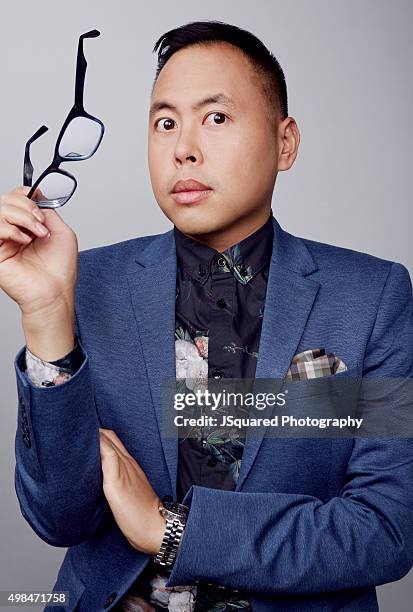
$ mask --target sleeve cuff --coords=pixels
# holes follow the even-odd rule
[[[195,485],[192,485],[184,497],[181,503],[189,507],[189,511],[186,524],[180,545],[173,565],[169,575],[168,582],[164,585],[167,587],[171,587],[190,584],[191,580],[188,573],[188,568],[185,567],[185,559],[187,559],[188,550],[188,543],[185,538],[185,537],[188,532],[188,527],[191,520],[191,506]],[[195,584],[199,583],[199,580],[192,580]]]
[[[43,360],[35,355],[26,347],[22,361],[23,370],[34,385],[38,386],[53,386],[67,381],[74,374],[79,370],[84,360],[84,356],[81,349],[77,336],[75,336],[75,347],[65,356],[57,360],[49,362]]]

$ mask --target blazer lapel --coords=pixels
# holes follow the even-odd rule
[[[163,432],[163,391],[164,379],[176,379],[175,348],[175,302],[176,280],[176,255],[173,229],[158,236],[137,257],[133,270],[127,274],[137,326],[137,331],[140,337],[159,433],[168,470],[174,499],[176,498],[176,489],[178,450],[178,436],[166,438]]]
[[[306,277],[317,269],[309,251],[302,240],[284,231],[273,217],[274,240],[267,285],[267,289],[255,378],[268,378],[280,380],[284,379],[297,348],[320,285],[317,281]],[[261,445],[266,428],[262,427],[258,431],[247,430],[240,471],[235,491],[240,491]],[[266,410],[266,415],[269,419],[276,407]],[[263,416],[259,412],[255,416]]]
[[[178,436],[164,437],[163,432],[163,387],[165,379],[176,379],[175,352],[175,335],[176,252],[173,229],[163,234],[157,235],[138,256],[131,271],[127,273],[133,307],[146,365],[155,413],[174,498],[176,500],[176,488],[178,453]],[[308,276],[317,269],[304,241],[284,231],[273,216],[274,238],[267,287],[266,297],[255,378],[281,379],[285,377],[302,335],[320,284]],[[265,429],[262,428],[260,437],[255,431],[252,438],[247,430],[240,472],[235,491],[241,489],[261,445]]]

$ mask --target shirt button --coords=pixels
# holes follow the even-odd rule
[[[212,377],[217,380],[221,379],[223,375],[221,371],[217,370],[214,370],[212,373]]]
[[[217,459],[214,457],[210,457],[207,462],[208,466],[214,467],[217,463]]]
[[[218,265],[223,267],[224,265],[225,267],[226,261],[224,257],[223,257],[219,257],[217,261]]]
[[[224,298],[219,298],[216,303],[219,308],[224,308],[228,305],[227,304]]]

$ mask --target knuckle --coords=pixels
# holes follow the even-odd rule
[[[3,201],[3,203],[0,203],[0,209],[1,215],[4,219],[9,213],[10,215],[10,205],[6,202]]]
[[[21,235],[21,231],[15,226],[10,226],[10,235],[13,237],[20,237]]]
[[[19,194],[26,195],[29,193],[30,189],[30,187],[28,186],[18,186],[11,192],[14,193]]]
[[[36,224],[37,222],[35,221],[30,224],[30,225],[27,226],[30,231],[37,236],[38,236],[39,232],[39,229]],[[40,225],[43,225],[44,228],[48,231],[46,227],[42,224],[40,222]],[[43,237],[43,234],[42,235]]]
[[[41,211],[41,210],[33,201],[26,198],[24,199],[24,204],[25,210],[27,210],[31,215],[33,210]]]

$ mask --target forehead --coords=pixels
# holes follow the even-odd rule
[[[253,69],[247,57],[235,46],[222,42],[209,45],[194,45],[180,50],[171,57],[160,72],[152,92],[151,101],[167,100],[176,105],[191,106],[201,98],[215,92],[222,92],[229,97],[240,107],[250,98],[257,95],[257,83],[254,77]]]

